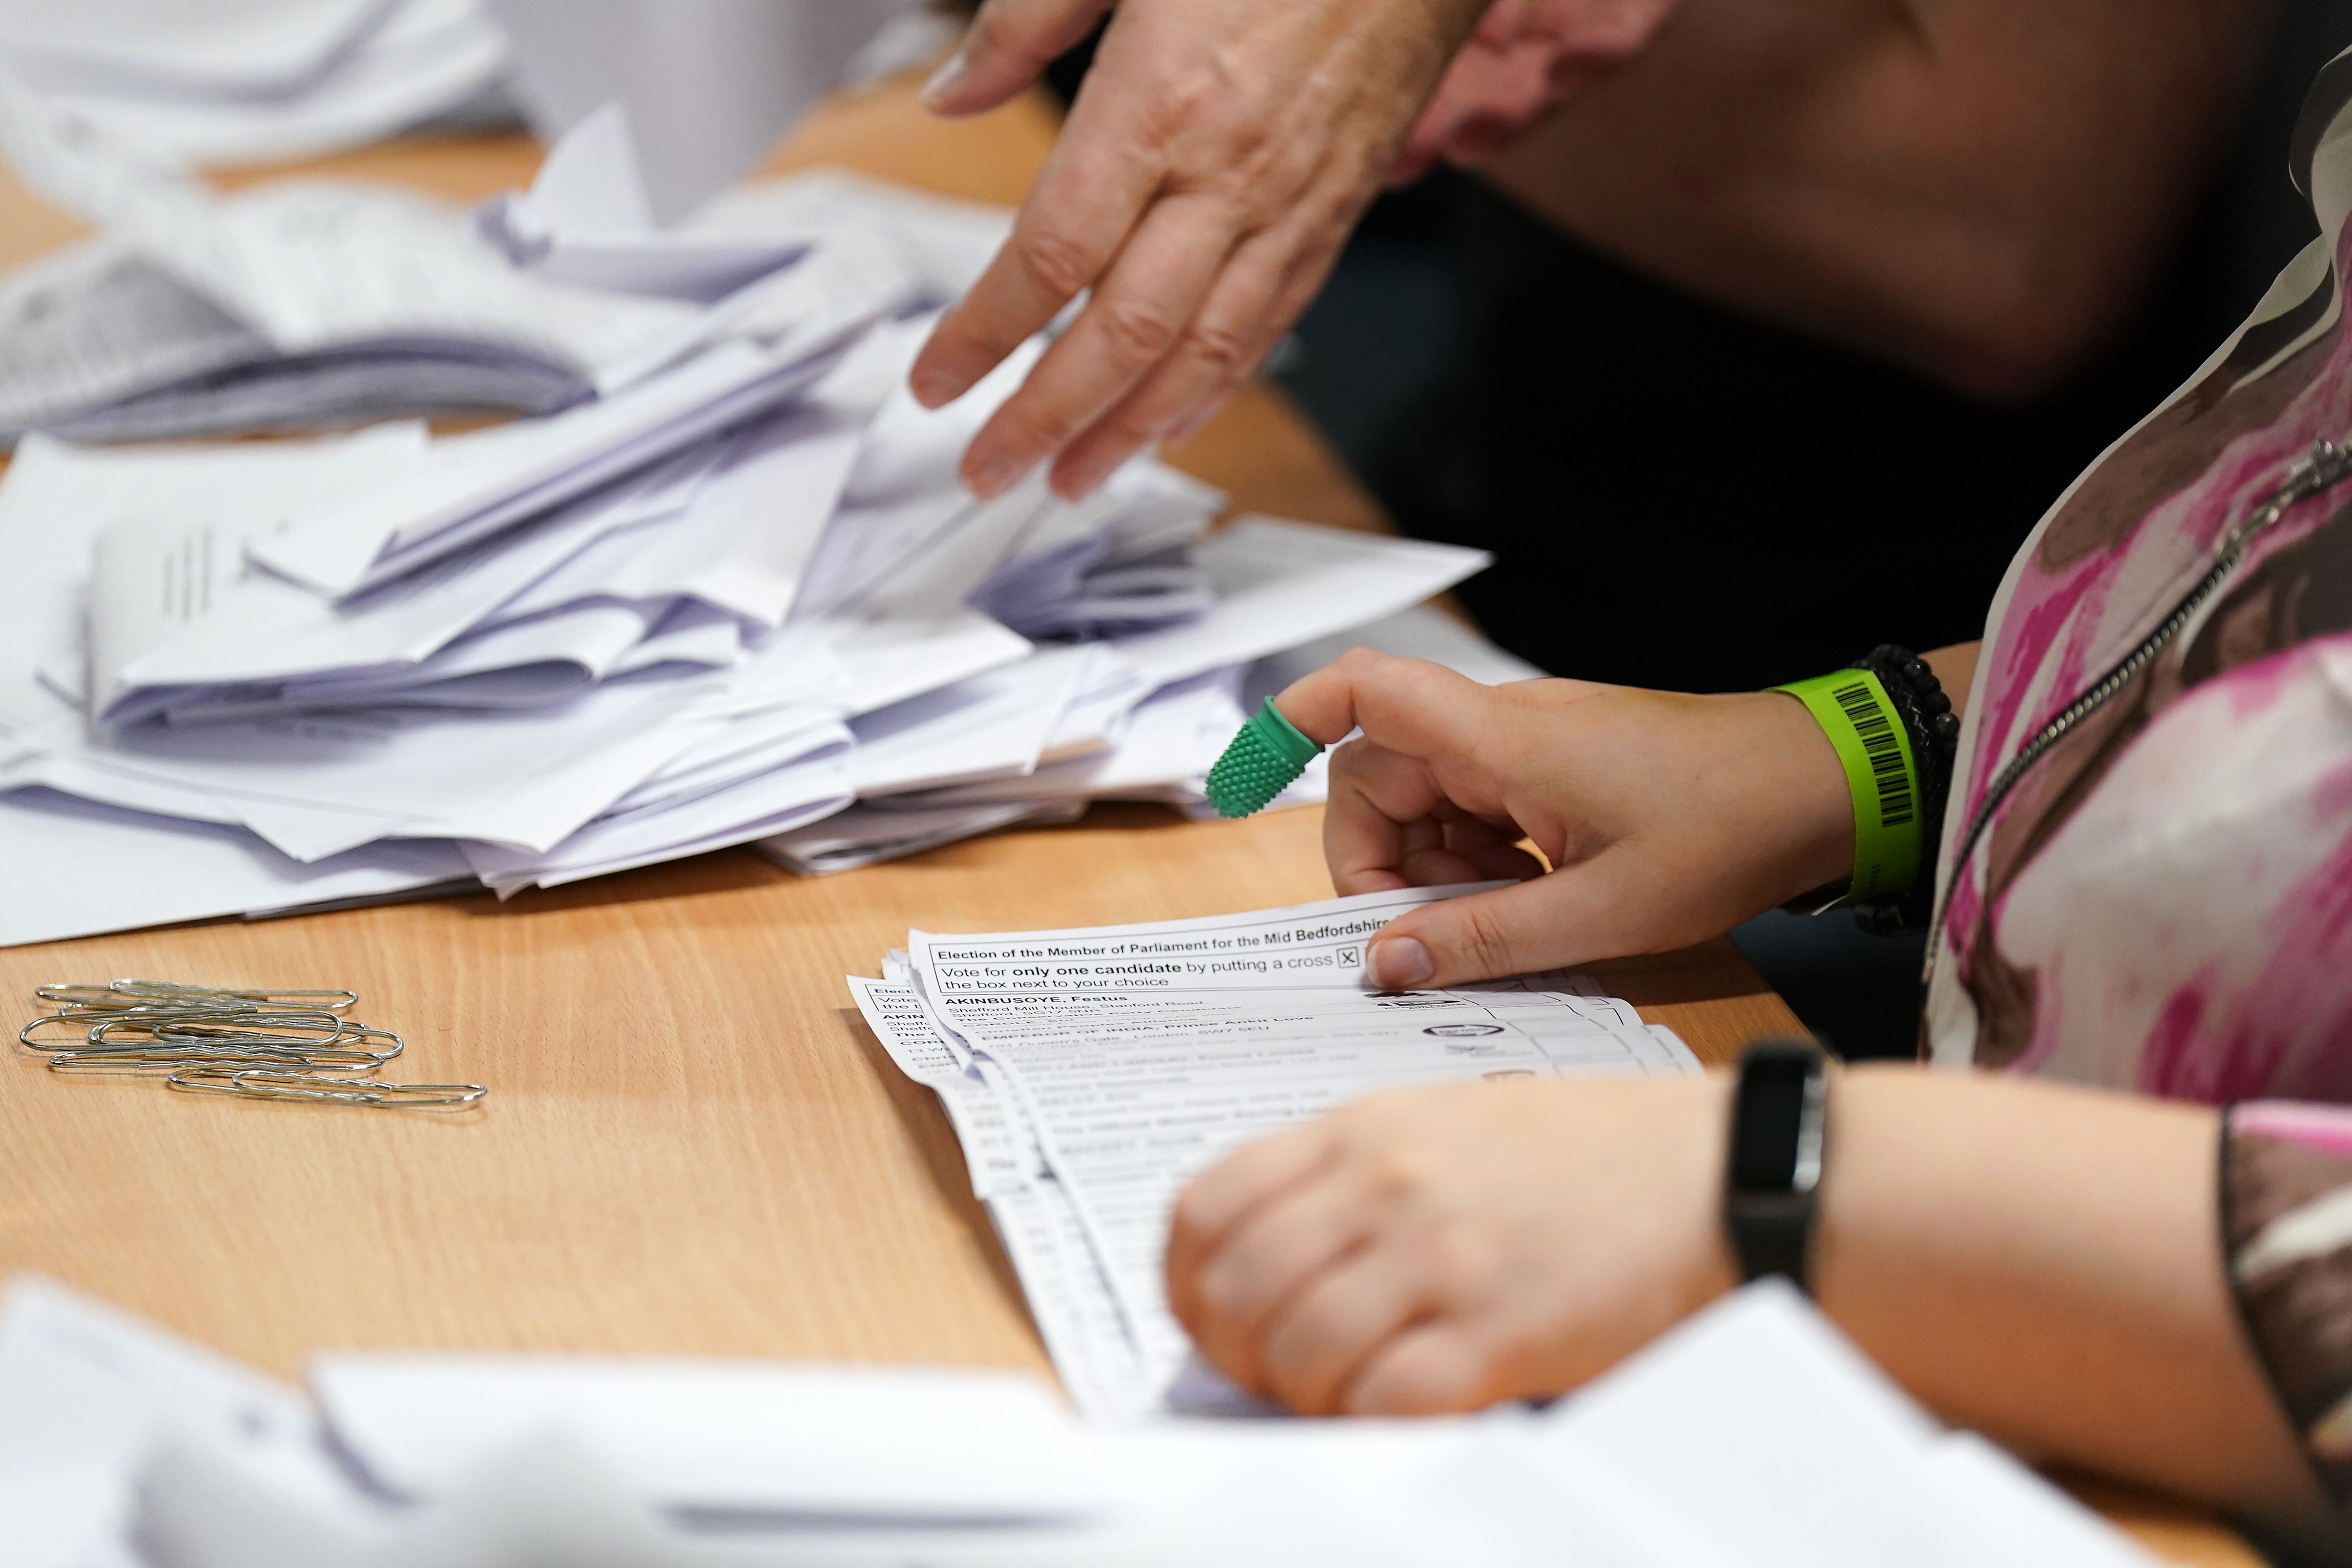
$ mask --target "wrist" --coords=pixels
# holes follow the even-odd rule
[[[1813,889],[1847,880],[1853,874],[1855,841],[1853,798],[1845,769],[1834,746],[1801,701],[1783,692],[1769,691],[1743,696],[1738,700],[1754,705],[1762,753],[1775,760],[1769,774],[1782,827],[1783,849],[1769,902],[1776,906]]]
[[[1744,1280],[1740,1263],[1723,1223],[1723,1199],[1728,1167],[1729,1133],[1737,1075],[1729,1069],[1714,1068],[1686,1085],[1694,1106],[1685,1149],[1693,1223],[1685,1228],[1688,1240],[1682,1272],[1682,1315],[1687,1315],[1740,1287]]]

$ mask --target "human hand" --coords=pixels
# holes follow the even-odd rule
[[[1664,1080],[1606,1079],[1456,1085],[1368,1100],[1245,1149],[1198,1178],[1178,1202],[1165,1264],[1171,1304],[1208,1359],[1243,1388],[1306,1414],[1412,1415],[1470,1410],[1505,1399],[1556,1394],[1591,1377],[1738,1282],[1717,1220],[1727,1085],[1721,1077]]]
[[[1551,679],[1485,688],[1437,665],[1359,649],[1294,683],[1275,700],[1279,711],[1310,738],[1331,744],[1360,726],[1364,736],[1339,748],[1331,762],[1323,843],[1336,890],[1344,895],[1502,878],[1522,879],[1517,886],[1431,904],[1391,921],[1367,948],[1374,983],[1392,988],[1442,986],[1691,944],[1853,871],[1853,827],[1850,792],[1834,750],[1801,702],[1778,693],[1691,696]],[[1532,839],[1553,870],[1515,846]]]
[[[1355,220],[1379,190],[1402,139],[1485,0],[1128,0],[1118,6],[1054,152],[1021,212],[1010,240],[970,293],[942,319],[911,370],[910,387],[927,407],[952,402],[1085,289],[1093,296],[1024,383],[971,443],[961,473],[975,494],[992,499],[1049,457],[1056,492],[1078,498],[1152,439],[1186,431],[1241,386],[1318,290]],[[1108,0],[987,0],[957,58],[926,88],[926,102],[941,114],[974,114],[1011,99],[1108,9]]]
[[[1572,92],[1601,79],[1642,51],[1671,16],[1680,0],[1496,0],[1452,63],[1408,137],[1390,179],[1399,185],[1420,178],[1440,159],[1470,165],[1498,153]]]

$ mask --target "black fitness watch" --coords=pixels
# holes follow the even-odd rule
[[[1725,1225],[1746,1281],[1779,1275],[1807,1290],[1807,1254],[1824,1158],[1829,1065],[1822,1049],[1808,1042],[1771,1038],[1750,1045],[1741,1059],[1730,1117],[1725,1204]]]

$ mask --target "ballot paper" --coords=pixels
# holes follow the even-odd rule
[[[681,226],[689,234],[745,241],[824,238],[851,232],[876,236],[891,247],[921,285],[929,304],[944,306],[961,297],[978,280],[1010,235],[1015,214],[1009,208],[949,198],[844,171],[822,168],[784,179],[751,182],[721,193]]]
[[[1038,1519],[1087,1514],[1110,1505],[1118,1484],[1047,1383],[1032,1373],[649,1358],[332,1354],[313,1361],[308,1381],[326,1422],[386,1493],[425,1499],[450,1495],[495,1454],[559,1425],[671,1510],[717,1520],[751,1505],[890,1519]]]
[[[533,433],[532,449],[518,454],[502,430],[425,445],[416,430],[156,466],[142,486],[137,465],[105,464],[92,478],[117,512],[96,542],[89,624],[92,713],[118,725],[163,712],[182,722],[390,700],[523,707],[570,698],[598,679],[668,659],[732,667],[745,651],[740,630],[780,627],[857,451],[861,410],[828,400],[829,381],[787,409],[701,439],[664,421],[658,439],[677,448],[615,481],[562,467],[557,453],[604,454],[590,437],[644,426],[642,414],[574,433],[568,415]],[[436,504],[462,521],[402,550],[397,520]],[[38,486],[58,464],[90,470],[69,448],[35,442],[25,456]],[[297,568],[323,583],[296,584],[278,573]],[[334,459],[331,475],[304,458]],[[634,400],[593,405],[606,415]]]
[[[430,442],[410,426],[312,443],[118,450],[31,439],[1,486],[0,789],[85,802],[73,839],[86,864],[112,864],[196,829],[236,871],[186,882],[126,874],[81,879],[89,892],[22,910],[14,940],[416,890],[469,873],[503,895],[755,840],[799,869],[841,869],[1013,825],[1065,820],[1093,798],[1148,799],[1199,810],[1201,778],[1240,720],[1244,665],[1164,681],[1220,647],[1244,656],[1445,586],[1480,556],[1265,521],[1244,524],[1237,548],[1193,541],[1220,497],[1146,460],[1081,508],[1033,493],[993,507],[927,500],[923,443],[894,445],[829,397],[830,373],[803,396],[572,497],[571,475],[537,454],[518,483],[550,502],[372,588],[336,596],[335,559],[287,548],[321,512],[425,483],[446,444],[480,476],[521,473],[485,434]],[[1178,600],[1198,593],[1223,643],[1192,637],[1180,658],[1141,658],[1171,628],[1100,638],[1108,626],[1189,619]],[[1013,584],[1025,604],[1078,640],[1034,644],[964,600]],[[1068,570],[1073,542],[1098,561],[1154,559],[1155,584],[1130,595]],[[887,507],[931,508],[919,535],[877,559],[861,525]],[[446,507],[456,524],[412,534],[427,552],[486,513]],[[306,584],[259,565],[283,554],[327,581]],[[361,539],[399,532],[401,513],[376,509]],[[1244,586],[1258,558],[1275,586],[1252,597]],[[1318,798],[1313,769],[1286,798]],[[357,548],[339,570],[373,570]]]
[[[151,1447],[170,1428],[215,1434],[241,1429],[278,1441],[312,1428],[309,1410],[296,1390],[36,1276],[16,1275],[0,1298],[0,1535],[12,1568],[146,1568],[130,1538],[131,1478]]]
[[[551,887],[719,849],[787,830],[841,810],[855,795],[840,756],[850,738],[830,719],[795,748],[800,755],[720,787],[669,798],[645,808],[618,805],[562,837],[541,853],[517,852],[510,841],[468,840],[460,847],[484,884],[504,895],[531,886]]]
[[[508,42],[474,0],[90,0],[67,6],[37,0],[0,4],[0,71],[18,92],[35,93],[105,135],[154,154],[205,164],[256,163],[316,154],[375,140],[424,124],[491,121],[508,113],[500,85],[509,67]]]
[[[1192,558],[1208,577],[1213,606],[1199,619],[1157,633],[1118,638],[1116,647],[1162,683],[1180,680],[1216,668],[1276,653],[1403,610],[1482,570],[1494,559],[1484,551],[1318,527],[1261,517],[1243,517],[1202,543]]]
[[[121,135],[115,121],[19,84],[7,69],[6,8],[0,6],[0,144],[26,181],[101,232],[0,281],[0,440],[37,428],[90,440],[312,426],[386,415],[498,408],[541,415],[612,392],[730,340],[810,353],[846,326],[949,303],[969,286],[1010,226],[1009,212],[931,198],[828,172],[744,188],[684,224],[665,224],[625,97],[604,99],[555,146],[535,183],[468,214],[407,189],[306,179],[277,180],[218,196],[171,152]],[[739,19],[761,28],[840,30],[853,7],[762,4]],[[382,0],[373,16],[390,36],[432,11],[478,26],[467,0]],[[696,28],[658,31],[705,47],[725,30],[708,16]],[[590,50],[607,43],[562,8],[563,31]],[[731,64],[756,78],[780,63],[747,53]],[[305,0],[270,0],[282,12]]]
[[[103,231],[0,280],[0,440],[37,428],[92,440],[308,426],[398,413],[499,408],[545,414],[627,384],[731,340],[807,353],[855,324],[949,303],[968,287],[1008,229],[1011,215],[824,172],[745,188],[685,226],[654,227],[620,104],[591,117],[554,149],[536,183],[469,215],[409,190],[296,178],[220,197],[171,160],[152,157],[41,97],[10,92],[0,63],[0,142],[27,179]]]
[[[1197,573],[1207,607],[1172,627],[1108,637],[1098,647],[1116,657],[1076,691],[1047,744],[1024,769],[965,764],[950,717],[893,734],[900,756],[919,745],[933,757],[928,780],[920,764],[902,763],[896,778],[877,779],[858,793],[874,809],[761,842],[761,852],[795,869],[824,874],[939,846],[962,823],[970,836],[1029,820],[1027,808],[1079,799],[1151,801],[1209,816],[1205,775],[1255,704],[1307,668],[1297,660],[1255,662],[1316,639],[1328,658],[1360,643],[1448,663],[1475,679],[1496,681],[1541,674],[1440,613],[1414,606],[1486,565],[1485,552],[1259,518],[1244,518],[1185,550],[1188,571]],[[1134,528],[1137,552],[1150,550],[1181,515],[1181,492],[1151,493],[1150,474],[1130,477],[1127,502],[1107,497],[1108,531]],[[1319,758],[1271,805],[1284,806],[1322,800],[1325,759]],[[871,592],[891,585],[909,547],[879,550],[861,529],[856,549],[882,558]],[[1055,562],[1031,575],[1032,554],[989,580],[1039,582],[1058,569]],[[926,813],[919,830],[892,812]],[[970,517],[975,534],[992,525]],[[838,527],[853,526],[848,506]]]
[[[178,171],[147,165],[90,129],[0,90],[0,143],[38,185],[71,203],[104,232],[0,282],[0,439],[37,428],[91,439],[305,426],[388,413],[500,408],[543,414],[630,384],[714,345],[746,341],[783,358],[806,357],[865,323],[938,300],[910,258],[903,216],[887,235],[857,217],[766,238],[730,233],[656,242],[654,258],[699,258],[703,287],[669,293],[636,285],[626,267],[570,279],[485,232],[475,216],[416,193],[390,187],[299,179],[268,182],[224,198]]]
[[[752,168],[787,129],[840,80],[856,55],[894,16],[912,8],[911,0],[704,0],[687,26],[666,0],[488,0],[492,10],[515,44],[522,100],[541,135],[551,141],[611,103],[624,105],[650,211],[660,223],[672,224]]]
[[[185,174],[141,163],[90,128],[59,119],[49,105],[0,95],[0,141],[29,181],[73,204],[104,233],[42,266],[5,300],[13,374],[0,381],[0,434],[70,426],[113,435],[152,432],[152,418],[133,416],[129,429],[111,428],[110,405],[179,388],[157,375],[184,360],[183,379],[252,387],[279,367],[373,362],[411,369],[429,363],[451,407],[486,403],[468,380],[476,365],[488,369],[485,391],[509,387],[517,370],[534,374],[555,406],[677,356],[700,335],[702,311],[687,305],[567,288],[520,273],[471,233],[464,213],[405,190],[308,180],[275,181],[222,198]],[[319,405],[299,374],[288,386],[314,400],[307,412],[289,398],[281,422],[334,420],[351,410]],[[137,346],[110,325],[127,292],[142,309]],[[251,334],[250,353],[230,357],[223,321]]]
[[[127,810],[44,789],[29,788],[0,793],[0,884],[20,894],[0,902],[0,947],[184,921],[343,906],[407,896],[435,896],[478,888],[470,868],[454,844],[425,840],[388,840],[308,863],[295,860],[241,827],[174,816]]]
[[[888,795],[971,780],[1028,773],[1045,749],[1054,727],[1100,652],[1087,646],[1041,649],[1031,658],[866,714],[855,721],[856,747],[849,775],[861,795]]]
[[[1294,680],[1359,646],[1439,663],[1486,685],[1542,677],[1540,669],[1499,649],[1463,621],[1442,610],[1420,605],[1309,644],[1153,688],[1139,700],[1135,687],[1150,687],[1150,676],[1111,645],[1095,645],[1104,659],[1098,682],[1077,694],[1034,766],[1023,773],[874,796],[811,826],[760,841],[760,852],[804,874],[827,874],[919,853],[958,840],[1010,827],[1072,820],[1075,806],[1097,800],[1159,803],[1202,818],[1216,815],[1206,795],[1206,775],[1251,711]],[[1318,757],[1265,809],[1319,804],[1325,796],[1328,753]]]
[[[1165,1302],[1159,1269],[1170,1210],[1186,1181],[1242,1144],[1365,1095],[1413,1085],[1618,1073],[1672,1075],[1698,1070],[1685,1046],[1580,976],[1559,973],[1438,992],[1375,993],[1363,983],[1365,940],[1406,910],[1476,889],[1408,889],[1250,914],[1092,930],[952,936],[910,931],[902,980],[850,982],[871,1028],[903,1070],[939,1091],[963,1141],[976,1194],[991,1203],[1018,1193],[1001,1225],[1049,1342],[1082,1408],[1108,1419],[1246,1409],[1249,1402],[1197,1363]]]
[[[767,858],[804,875],[827,875],[912,856],[1009,828],[1067,824],[1084,816],[1089,804],[1084,799],[1050,799],[1032,803],[1015,802],[924,806],[881,803],[850,805],[803,827],[762,838],[753,847]]]
[[[1252,678],[1258,690],[1268,696],[1359,647],[1439,664],[1484,685],[1494,685],[1546,678],[1545,670],[1490,643],[1465,616],[1427,605],[1416,605],[1268,656],[1253,668]]]
[[[2154,1561],[2084,1509],[1977,1436],[1939,1427],[1787,1285],[1767,1281],[1715,1304],[1549,1408],[1413,1421],[1174,1422],[1109,1431],[1080,1426],[1031,1377],[991,1371],[554,1355],[377,1354],[317,1357],[304,1394],[36,1277],[16,1276],[0,1304],[0,1531],[13,1568],[406,1568],[426,1563],[509,1568],[556,1562],[656,1568],[785,1568],[786,1564],[1193,1568],[1345,1563],[1362,1568],[1535,1568],[1568,1560],[1601,1568],[2146,1568]]]
[[[439,444],[429,461],[412,466],[382,491],[359,497],[247,543],[256,562],[341,602],[445,558],[737,428],[812,391],[846,343],[836,334],[814,347],[771,354],[733,343],[628,391],[551,419],[503,426]]]

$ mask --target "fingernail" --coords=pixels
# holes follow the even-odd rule
[[[1074,504],[1084,500],[1097,489],[1108,476],[1108,470],[1097,461],[1071,468],[1066,472],[1058,471],[1053,476],[1052,488],[1055,494],[1066,502]]]
[[[1435,965],[1425,945],[1412,937],[1397,937],[1374,942],[1368,951],[1368,967],[1374,983],[1385,990],[1402,990],[1419,985],[1433,976]]]
[[[1163,438],[1170,445],[1179,444],[1187,439],[1223,411],[1230,403],[1232,395],[1228,393],[1213,397],[1187,415],[1173,426]]]
[[[993,458],[972,468],[966,475],[966,487],[982,500],[992,500],[1010,488],[1024,469],[1024,465],[1013,458]]]
[[[918,372],[909,377],[909,388],[916,399],[926,408],[935,409],[953,401],[967,389],[953,374],[943,370],[931,369]]]
[[[960,47],[927,80],[919,94],[920,100],[927,108],[937,110],[966,74],[968,49]]]

